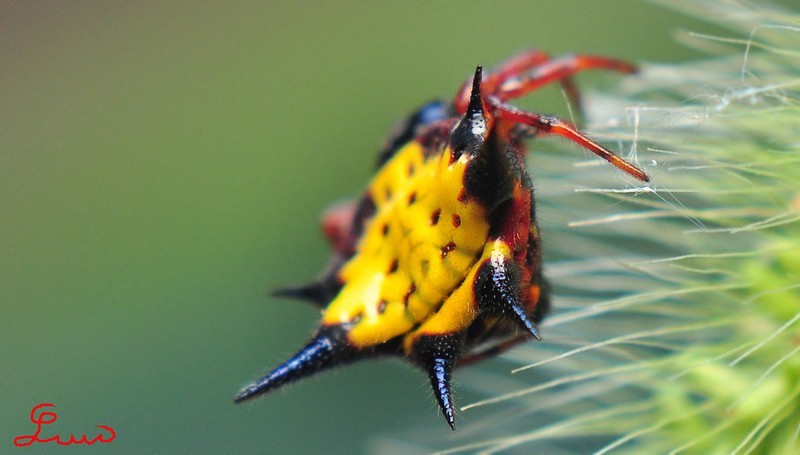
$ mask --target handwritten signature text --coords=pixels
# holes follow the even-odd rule
[[[34,433],[30,435],[22,435],[15,437],[13,442],[16,447],[25,447],[33,445],[35,443],[48,443],[55,442],[59,445],[65,446],[72,445],[92,445],[96,443],[111,443],[116,437],[116,432],[112,427],[104,425],[96,425],[96,428],[101,430],[100,434],[90,439],[85,434],[76,439],[74,434],[70,435],[68,439],[64,440],[59,435],[43,438],[40,435],[43,426],[55,423],[58,418],[57,413],[43,410],[37,413],[40,409],[50,407],[55,409],[54,403],[42,403],[32,408],[30,415],[31,422],[36,425],[36,429]]]

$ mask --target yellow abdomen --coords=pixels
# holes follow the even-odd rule
[[[361,348],[377,345],[409,332],[436,312],[441,304],[463,281],[482,253],[489,231],[486,209],[480,204],[468,198],[464,186],[464,174],[472,157],[466,153],[452,163],[449,148],[427,157],[423,148],[418,142],[409,142],[383,167],[368,187],[367,197],[371,197],[376,207],[375,215],[366,227],[355,254],[340,270],[339,277],[345,285],[323,314],[323,325],[353,324],[348,337],[351,344]]]

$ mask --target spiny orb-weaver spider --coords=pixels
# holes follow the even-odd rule
[[[579,54],[553,59],[541,51],[531,50],[509,59],[484,76],[480,65],[460,89],[452,102],[434,101],[419,108],[395,130],[380,153],[377,172],[361,198],[355,203],[339,206],[326,214],[322,224],[333,250],[333,258],[320,279],[306,286],[277,290],[276,295],[310,300],[324,309],[321,324],[309,344],[270,373],[240,391],[234,400],[239,403],[335,365],[381,355],[400,355],[427,372],[440,407],[450,427],[455,430],[454,404],[450,384],[452,369],[503,351],[529,336],[540,338],[536,326],[549,310],[549,292],[541,268],[541,244],[530,177],[525,167],[526,139],[539,132],[557,135],[579,144],[640,181],[648,182],[647,174],[590,139],[568,123],[557,118],[521,110],[506,103],[553,82],[560,82],[574,105],[578,103],[578,92],[570,76],[583,70],[602,69],[628,73],[636,70],[631,64],[615,59]]]

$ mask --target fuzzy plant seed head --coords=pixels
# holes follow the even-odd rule
[[[584,98],[587,131],[606,142],[616,140],[630,162],[639,163],[652,179],[648,187],[621,176],[615,187],[599,177],[594,162],[571,167],[561,154],[548,154],[538,143],[533,151],[541,227],[545,237],[545,275],[552,282],[553,315],[543,323],[544,342],[510,352],[503,358],[514,364],[511,374],[472,375],[461,387],[489,397],[461,406],[468,428],[457,440],[439,441],[417,437],[414,446],[450,453],[686,453],[701,454],[800,453],[800,54],[800,12],[730,1],[668,1],[669,7],[713,22],[728,32],[714,36],[687,34],[681,38],[710,55],[707,59],[676,65],[649,64],[604,94],[590,94]],[[392,449],[398,441],[378,440],[375,447]]]

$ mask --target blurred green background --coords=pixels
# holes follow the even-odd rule
[[[453,436],[440,417],[423,374],[391,360],[361,363],[316,377],[251,404],[234,406],[230,400],[239,387],[266,372],[302,345],[317,324],[318,313],[308,305],[268,297],[268,289],[313,278],[328,257],[318,226],[319,212],[331,202],[357,194],[368,179],[378,146],[394,121],[432,97],[451,96],[478,63],[490,66],[532,45],[556,54],[570,52],[605,54],[637,61],[677,61],[696,55],[673,40],[676,29],[705,30],[705,26],[650,4],[631,0],[559,2],[526,0],[499,2],[196,2],[0,2],[0,260],[0,452],[13,452],[12,437],[33,431],[27,415],[36,403],[55,402],[61,420],[42,434],[94,433],[94,424],[110,424],[119,436],[101,452],[178,453],[355,453],[375,450],[372,437],[412,437],[445,445]],[[550,88],[524,105],[567,116],[563,95]],[[585,75],[579,79],[584,87],[613,83],[615,77]],[[482,415],[478,410],[462,414],[463,432]],[[76,449],[38,445],[34,451],[60,453]],[[470,390],[458,390],[460,402],[467,402]]]

